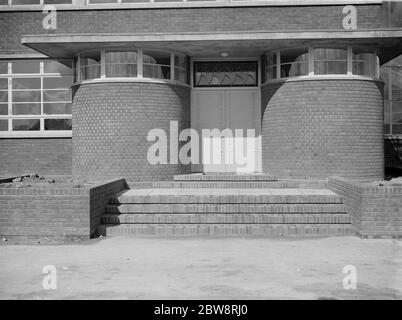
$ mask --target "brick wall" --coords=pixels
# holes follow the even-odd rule
[[[361,182],[348,180],[344,178],[334,177],[328,178],[328,187],[341,196],[346,208],[352,219],[352,224],[357,228],[359,236],[366,237],[402,237],[402,186],[375,186],[372,184]]]
[[[97,83],[81,85],[78,89],[73,101],[73,176],[88,176],[92,178],[105,178],[124,177],[128,181],[155,180],[163,180],[170,179],[176,174],[188,173],[191,167],[179,164],[150,165],[147,159],[148,148],[154,143],[147,141],[148,132],[155,128],[161,128],[169,135],[170,121],[179,121],[179,130],[190,127],[190,89],[186,86],[155,83],[123,82],[119,83]]]
[[[384,173],[383,124],[382,82],[354,80],[307,80],[305,81],[290,81],[262,86],[262,156],[263,170],[280,176],[301,177],[315,177],[319,178],[336,175],[354,178],[362,178],[373,179],[382,178]]]
[[[52,175],[71,175],[72,159],[72,149],[71,138],[35,138],[27,139],[14,138],[10,139],[0,139],[0,176],[10,176],[34,173]]]
[[[82,240],[90,238],[99,223],[101,213],[105,212],[105,206],[112,196],[125,188],[126,184],[122,178],[112,181],[99,184],[92,187],[78,188],[65,187],[61,186],[55,187],[34,187],[12,188],[0,187],[0,236],[4,237],[13,242],[38,242]]]
[[[39,11],[0,12],[0,54],[34,52],[20,43],[22,35],[33,34],[43,34],[114,33],[177,33],[182,32],[255,31],[324,30],[343,29],[342,24],[342,6],[277,6],[271,7],[263,6],[261,7],[191,8],[118,10],[86,10],[58,11],[57,20],[57,30],[43,30],[42,25],[43,14]],[[373,29],[381,27],[381,5],[358,5],[357,9],[358,17],[358,29]]]

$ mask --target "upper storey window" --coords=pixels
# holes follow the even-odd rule
[[[288,49],[267,53],[265,56],[265,81],[305,76],[348,75],[355,75],[375,77],[379,78],[379,60],[374,50],[361,49],[354,49],[350,47],[339,48],[329,47],[312,47],[301,49]]]
[[[72,0],[0,0],[0,6],[5,5],[19,6],[24,5],[45,5],[49,4],[53,5],[62,4],[72,4]]]

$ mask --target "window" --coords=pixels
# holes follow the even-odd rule
[[[143,51],[143,78],[171,79],[171,70],[170,66],[171,62],[171,58],[170,53],[164,53],[153,51]]]
[[[100,78],[101,72],[101,56],[100,49],[96,51],[88,52],[80,55],[80,79],[83,80],[93,79]]]
[[[265,54],[266,74],[266,79],[267,81],[275,79],[277,79],[277,54],[276,52],[274,53],[270,53],[266,55]]]
[[[348,62],[348,56],[347,49],[322,48],[317,48],[313,50],[314,62],[314,74],[318,75],[339,74],[347,74]]]
[[[106,63],[105,61],[106,71],[106,77],[137,77],[137,65],[138,61],[137,56],[137,51],[109,50],[107,50],[105,55]]]
[[[111,49],[100,49],[82,53],[78,55],[76,70],[80,70],[76,77],[81,81],[94,79],[117,78],[135,78],[139,79],[143,78],[154,79],[171,80],[183,83],[187,83],[187,59],[185,55],[165,51],[122,48],[115,48]]]
[[[185,56],[181,55],[175,55],[174,72],[175,72],[174,77],[175,80],[186,83],[187,81],[187,60]]]
[[[24,5],[43,5],[50,4],[54,5],[61,4],[72,4],[72,0],[11,0],[11,5],[17,5],[15,6]],[[0,6],[3,5],[8,5],[9,0],[0,0]],[[109,1],[111,0],[107,0]]]
[[[399,135],[402,134],[402,56],[400,56],[385,65],[381,67],[381,79],[385,82],[384,95],[384,120],[384,132],[387,134],[395,134]]]
[[[37,132],[39,134],[64,131],[67,134],[71,134],[71,106],[72,100],[70,88],[73,82],[73,78],[72,61],[63,61],[28,59],[10,61],[0,60],[0,135],[4,134],[13,135],[19,133]],[[9,69],[11,73],[6,73]]]
[[[352,49],[352,47],[336,48],[316,48],[312,47],[308,49],[292,49],[282,50],[265,54],[265,80],[268,81],[280,78],[290,78],[300,76],[343,75],[358,75],[363,76],[378,77],[379,64],[379,60],[376,54],[373,50],[361,49]]]
[[[363,51],[359,52],[358,50],[353,50],[353,74],[360,75],[372,76],[376,76],[376,72],[378,65],[378,58],[375,53],[371,52],[367,52]]]
[[[242,62],[235,61],[231,62],[194,62],[194,87],[228,87],[251,86],[258,86],[258,65],[256,61],[250,61]]]

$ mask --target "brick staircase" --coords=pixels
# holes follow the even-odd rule
[[[278,180],[274,177],[262,174],[239,175],[219,174],[193,174],[174,177],[173,181],[138,183],[130,184],[130,188],[115,196],[102,217],[98,231],[101,235],[160,236],[308,236],[355,235],[355,230],[339,196],[324,187],[324,181],[292,180]]]

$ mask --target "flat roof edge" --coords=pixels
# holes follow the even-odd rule
[[[267,32],[263,31],[253,32],[222,32],[188,33],[180,33],[176,34],[170,33],[155,33],[123,34],[119,33],[113,34],[63,34],[41,35],[23,35],[20,42],[25,45],[32,44],[49,43],[79,43],[88,42],[97,43],[108,42],[161,41],[206,41],[217,40],[222,41],[229,40],[269,40],[304,39],[308,40],[325,39],[344,39],[381,38],[402,38],[402,29],[377,29],[375,30],[353,31],[326,30],[324,31],[301,31],[297,32],[291,31],[285,31]]]

